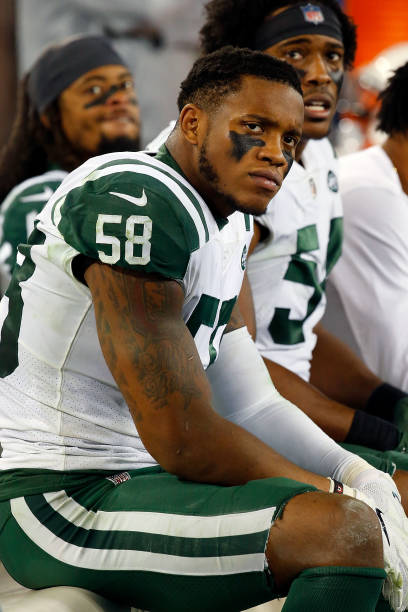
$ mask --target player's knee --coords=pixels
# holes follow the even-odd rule
[[[338,524],[337,528],[340,536],[337,540],[338,545],[342,544],[342,554],[346,559],[349,558],[349,565],[355,566],[382,565],[383,561],[382,556],[382,541],[381,528],[377,517],[374,511],[367,505],[363,502],[347,496],[332,496],[338,507]]]
[[[326,550],[323,556],[331,557],[334,565],[366,566],[370,558],[373,564],[382,563],[382,544],[381,529],[375,512],[364,503],[349,496],[318,493],[315,500],[311,500],[308,516],[309,524],[303,526],[305,534],[310,530],[314,536],[311,545],[319,555],[318,546],[326,541]],[[300,499],[298,503],[302,504],[305,500]]]
[[[270,568],[278,584],[286,585],[299,573],[307,568],[323,566],[362,566],[383,567],[381,531],[378,520],[373,510],[364,503],[347,496],[331,495],[319,492],[314,492],[296,496],[287,505],[280,520],[275,521],[271,529],[267,550],[267,557]]]

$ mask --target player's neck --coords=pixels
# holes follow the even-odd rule
[[[178,165],[190,184],[198,190],[195,179],[195,169],[192,157],[191,151],[186,151],[185,144],[181,140],[178,133],[172,133],[167,140],[165,144],[170,154]]]
[[[171,155],[178,165],[189,182],[196,190],[206,203],[215,217],[225,218],[234,212],[235,209],[231,207],[230,203],[227,203],[220,198],[210,182],[204,178],[199,169],[198,154],[197,147],[188,146],[185,141],[177,132],[173,132],[166,142],[166,146]]]
[[[404,192],[408,195],[408,138],[402,134],[396,134],[396,135],[388,137],[382,147],[385,152],[391,160],[398,174]]]

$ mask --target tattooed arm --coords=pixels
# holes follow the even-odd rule
[[[284,476],[311,483],[327,490],[327,482],[324,478],[303,470],[282,457],[247,431],[219,416],[211,407],[211,392],[192,337],[184,323],[181,314],[184,295],[181,287],[176,281],[159,279],[146,275],[140,275],[99,263],[94,263],[85,271],[85,278],[92,295],[100,344],[106,361],[127,403],[144,445],[165,470],[190,480],[230,485],[243,483],[253,479],[276,476]]]

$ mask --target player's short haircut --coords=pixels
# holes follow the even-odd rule
[[[396,70],[393,75],[388,81],[386,88],[379,94],[380,108],[377,116],[379,121],[378,126],[379,129],[389,135],[397,133],[408,133],[408,62]]]
[[[297,0],[210,0],[205,7],[206,20],[200,32],[201,47],[204,53],[209,53],[226,45],[241,47],[255,48],[255,36],[260,26],[271,13],[280,8],[296,5],[307,4],[306,0],[302,3]],[[354,61],[356,49],[356,27],[352,20],[344,13],[336,0],[318,0],[311,3],[329,7],[337,17],[340,24],[345,52],[344,63],[346,69],[350,69]]]
[[[214,111],[219,106],[226,95],[238,91],[241,86],[242,77],[251,76],[288,85],[302,95],[300,81],[294,69],[287,63],[258,51],[228,46],[199,58],[194,64],[186,78],[181,84],[178,99],[178,106],[180,111],[188,103],[193,103],[207,111]]]

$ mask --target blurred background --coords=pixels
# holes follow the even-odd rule
[[[338,106],[338,114],[332,134],[332,140],[339,156],[383,141],[384,135],[376,130],[375,116],[377,109],[377,95],[385,86],[393,71],[408,60],[408,0],[389,0],[385,2],[373,2],[369,0],[345,0],[339,3],[354,20],[358,27],[358,45],[354,70],[345,79]]]
[[[136,78],[143,120],[142,144],[149,142],[176,114],[176,99],[179,84],[186,74],[197,54],[197,36],[203,19],[202,10],[205,0],[94,0],[0,0],[0,146],[6,141],[14,115],[16,82],[46,45],[71,34],[86,33],[104,33],[111,37],[114,44],[127,61]],[[388,0],[382,3],[369,0],[338,0],[344,9],[351,15],[358,26],[358,48],[355,69],[347,76],[340,98],[337,116],[331,138],[339,154],[350,152],[381,141],[381,134],[375,131],[376,95],[384,86],[393,69],[408,60],[408,0]]]

